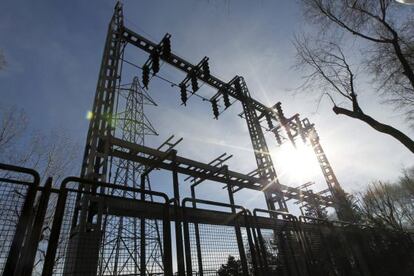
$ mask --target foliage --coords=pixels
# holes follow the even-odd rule
[[[217,273],[220,276],[233,276],[242,275],[242,267],[241,262],[240,260],[236,260],[235,257],[230,255],[228,258],[227,262],[226,264],[222,264]]]

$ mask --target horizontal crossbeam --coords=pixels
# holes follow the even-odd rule
[[[129,43],[137,47],[150,54],[158,49],[158,45],[144,37],[125,27],[124,27],[121,33],[122,38]],[[237,94],[234,88],[227,83],[212,75],[205,75],[202,70],[195,76],[200,80],[219,91],[224,90],[232,97],[242,102],[244,99],[242,95]],[[176,55],[172,53],[168,57],[166,56],[160,55],[160,58],[167,63],[179,69],[185,73],[188,74],[196,70],[197,66]],[[251,103],[255,110],[261,113],[267,114],[277,121],[278,119],[274,113],[267,107],[265,105],[254,99],[250,99]]]
[[[147,166],[154,166],[154,167],[171,171],[175,168],[179,173],[194,177],[213,181],[229,185],[236,188],[240,187],[259,191],[263,191],[264,187],[259,178],[234,171],[228,169],[228,179],[225,171],[218,171],[218,167],[203,163],[179,156],[176,156],[176,164],[171,163],[173,158],[167,152],[132,143],[113,137],[108,140],[110,146],[109,155],[114,157],[121,158],[141,163]],[[316,200],[322,205],[327,206],[332,206],[332,200],[330,196],[319,195],[308,191],[304,191],[297,188],[291,187],[281,184],[280,188],[288,199],[296,199],[304,202]]]

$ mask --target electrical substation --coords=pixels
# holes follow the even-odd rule
[[[129,28],[124,19],[122,6],[119,2],[109,23],[91,114],[80,177],[68,177],[56,184],[53,179],[40,179],[37,171],[1,163],[0,196],[1,239],[0,270],[5,275],[242,275],[414,275],[414,246],[411,238],[404,234],[353,223],[354,215],[351,204],[323,150],[322,142],[313,123],[301,114],[285,114],[281,102],[267,106],[255,99],[244,78],[237,75],[229,81],[216,76],[207,56],[197,63],[193,63],[175,54],[172,35],[167,34],[158,42],[152,41]],[[151,82],[166,81],[184,106],[191,104],[190,97],[209,105],[212,116],[218,120],[231,105],[242,107],[240,116],[246,123],[254,157],[257,166],[247,173],[232,169],[227,163],[232,156],[228,154],[206,157],[212,161],[207,163],[187,158],[185,150],[178,152],[177,145],[185,149],[185,139],[172,136],[156,147],[150,147],[146,142],[159,134],[145,113],[146,106],[156,104],[151,95]],[[312,149],[325,181],[325,189],[314,191],[313,182],[299,183],[293,187],[285,184],[280,180],[268,146],[269,136],[279,145],[301,143]],[[235,201],[234,197],[240,190],[253,190],[264,194],[265,208],[249,209]],[[196,189],[206,181],[211,185],[220,185],[227,201],[206,200]],[[173,194],[155,188],[150,178],[155,171],[164,171],[169,174],[169,180],[164,184],[171,187]],[[162,68],[167,67],[185,75],[181,82],[177,83],[162,76]],[[136,64],[125,57],[126,48],[146,56],[145,64]],[[289,204],[297,205],[301,211],[300,217],[289,212]],[[211,94],[207,97],[197,93],[202,85],[207,86]],[[135,77],[125,76],[124,71],[127,66],[134,67]],[[334,210],[337,220],[333,221],[326,218],[327,209]],[[184,196],[181,192],[184,185],[191,190],[191,196]],[[232,269],[225,271],[232,259]]]

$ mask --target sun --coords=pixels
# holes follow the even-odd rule
[[[281,178],[293,184],[296,183],[300,185],[306,182],[311,181],[319,174],[320,170],[317,160],[312,148],[300,142],[294,147],[291,143],[286,143],[279,147],[273,154],[276,160],[275,165],[278,173]]]

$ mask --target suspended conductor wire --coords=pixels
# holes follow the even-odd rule
[[[155,39],[152,35],[147,32],[142,28],[137,25],[136,23],[131,20],[124,14],[123,17],[126,22],[134,27],[135,27],[141,31],[146,35],[152,39],[152,40],[156,40]]]
[[[156,40],[152,35],[147,32],[146,31],[131,20],[124,14],[123,17],[126,22],[134,27],[135,27],[141,31],[153,40]],[[179,87],[179,85],[161,76],[153,74],[150,79],[151,80],[154,76],[168,83],[173,87]],[[189,99],[194,95],[200,98],[204,101],[209,101],[211,100],[207,98],[200,95],[195,92],[189,90],[185,90],[190,94],[188,98]],[[135,64],[124,59],[121,60],[128,64],[141,70],[144,70],[139,66]],[[205,84],[203,81],[199,88],[202,88]],[[161,62],[160,68],[164,65],[164,61]],[[226,109],[223,109],[219,114],[223,113]],[[234,100],[231,104],[232,104],[238,100]],[[127,85],[129,84],[124,84],[121,86]],[[184,103],[180,104],[183,105],[183,104]]]
[[[180,86],[176,83],[167,79],[168,78],[163,77],[158,74],[154,75],[153,73],[150,79],[150,80],[154,77],[155,77],[168,83],[173,87],[178,87]],[[189,100],[193,95],[200,98],[204,101],[209,101],[211,100],[198,94],[197,93],[186,89],[187,92],[191,94],[190,95],[188,98]],[[129,65],[139,69],[142,71],[143,69],[142,67],[135,64],[123,58],[121,60]],[[261,128],[262,128],[267,131],[265,132],[270,132],[268,129],[260,124]],[[226,108],[219,113],[219,115],[220,115],[228,109]],[[236,99],[231,102],[231,105],[238,101]],[[199,88],[203,87],[205,84],[203,81]],[[162,62],[162,63],[160,67],[161,69],[162,65],[166,62]],[[123,84],[122,86],[129,85],[127,84]],[[218,106],[221,106],[219,103]],[[183,104],[184,103],[180,104],[183,105]]]
[[[226,108],[222,109],[221,113],[220,111],[219,114],[220,115],[223,113],[231,106],[236,102],[238,101],[235,99],[234,98],[233,102],[231,102],[230,106]],[[218,106],[221,106],[219,103]]]
[[[195,94],[197,93],[193,91],[185,90],[190,93],[190,97],[189,95],[187,99],[188,101],[193,95],[201,97],[203,100],[204,101],[210,101],[210,100],[201,96],[197,94]],[[199,87],[200,90],[205,84],[203,81]],[[181,105],[184,105],[184,103],[181,103]]]
[[[155,41],[156,39],[142,28],[141,28],[135,23],[131,20],[125,15],[123,16],[126,22],[127,22],[141,31],[153,40]],[[153,74],[150,79],[151,80],[154,76],[158,78],[167,82],[174,87],[179,87],[179,85],[165,78],[158,75]],[[210,99],[201,96],[192,91],[188,90],[185,90],[191,95],[187,98],[189,99],[194,95],[200,98],[204,101],[210,101]],[[123,59],[123,61],[130,65],[131,65],[141,70],[143,68],[133,63]],[[160,66],[160,70],[165,63],[163,60]],[[205,84],[203,81],[199,88],[202,88]],[[220,114],[224,111],[225,110],[223,110]],[[175,53],[178,54],[179,56],[179,53]],[[184,103],[180,104],[183,105],[183,104]]]
[[[179,85],[178,84],[163,77],[158,74],[154,75],[154,73],[151,77],[151,80],[154,76],[155,77],[168,83],[173,87],[179,87]],[[135,64],[127,60],[123,59],[122,60],[122,61],[132,66],[141,70],[143,70],[143,68],[142,67]],[[192,91],[189,90],[185,90],[192,95],[194,95],[200,98],[204,101],[211,101],[207,98],[202,96],[192,92]],[[201,84],[204,85],[204,84],[205,83]],[[202,87],[201,85],[200,88]]]

